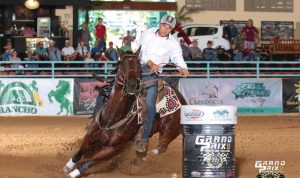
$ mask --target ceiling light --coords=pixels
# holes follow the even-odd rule
[[[37,9],[39,6],[39,2],[36,0],[26,0],[24,5],[25,5],[26,8],[31,9]]]

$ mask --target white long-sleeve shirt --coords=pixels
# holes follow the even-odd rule
[[[179,66],[183,69],[187,69],[187,66],[183,58],[182,51],[180,45],[172,35],[170,35],[167,37],[160,37],[158,33],[158,29],[156,28],[151,28],[149,29],[144,31],[141,36],[139,41],[138,46],[141,46],[141,53],[140,51],[141,59],[141,64],[146,64],[148,60],[150,60],[154,63],[160,66],[161,68],[171,61],[173,63]]]

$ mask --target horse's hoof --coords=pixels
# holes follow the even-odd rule
[[[159,154],[159,150],[157,149],[153,149],[150,153],[152,154],[150,155],[157,156]]]
[[[79,176],[80,174],[79,170],[77,169],[74,170],[67,175],[71,178],[75,178]]]

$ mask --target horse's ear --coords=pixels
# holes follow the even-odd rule
[[[141,45],[136,51],[134,54],[135,56],[139,56],[141,49]]]
[[[121,60],[122,57],[125,53],[122,49],[118,48],[118,46],[116,46],[117,49]]]

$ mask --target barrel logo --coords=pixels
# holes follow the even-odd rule
[[[192,111],[185,111],[185,113],[184,114],[186,118],[191,119],[198,119],[203,117],[204,116],[204,112],[200,110],[194,109],[190,110]]]

